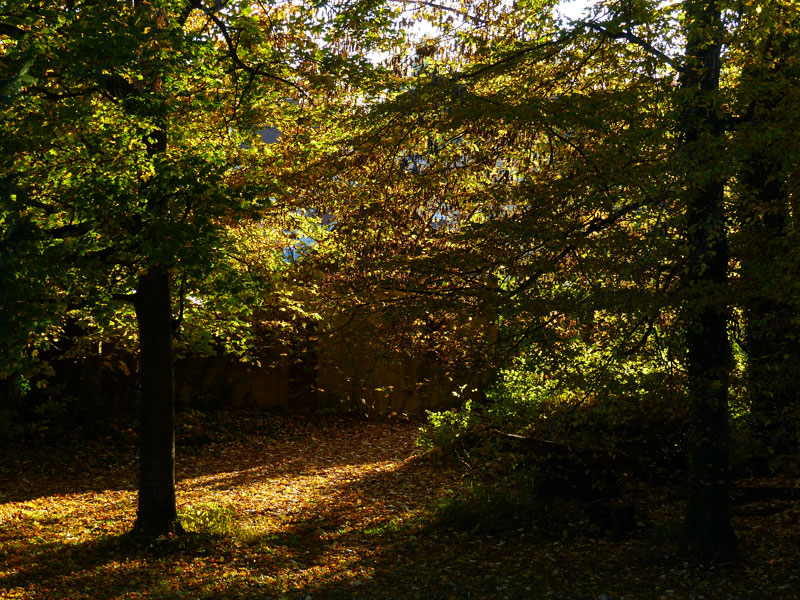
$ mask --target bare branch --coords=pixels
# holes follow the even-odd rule
[[[219,30],[225,42],[231,57],[235,66],[249,73],[277,81],[293,88],[300,92],[303,96],[307,96],[306,92],[297,84],[289,80],[251,65],[246,64],[239,56],[237,50],[236,45],[230,36],[227,25],[216,15],[213,8],[209,8],[200,0],[193,0],[193,6],[202,11],[212,20]]]
[[[422,0],[419,0],[416,4],[429,7],[440,11],[453,13],[468,21],[470,20],[479,25],[487,25],[491,23],[483,18],[476,15],[471,15],[464,11],[451,7],[446,6],[439,3]]]
[[[677,72],[682,74],[684,71],[684,67],[681,62],[671,57],[653,46],[647,41],[636,35],[629,30],[616,32],[612,32],[601,24],[591,21],[583,21],[578,24],[602,33],[603,35],[612,39],[623,39],[638,46],[657,58],[670,66]]]

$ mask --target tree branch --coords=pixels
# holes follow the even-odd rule
[[[555,40],[545,42],[529,47],[523,49],[489,64],[470,72],[460,74],[453,78],[453,82],[463,79],[476,77],[488,71],[496,68],[505,64],[510,63],[530,53],[546,48],[557,47],[567,42],[574,35],[571,31],[569,34]]]
[[[631,32],[630,30],[617,32],[613,32],[598,23],[590,21],[584,21],[579,24],[599,32],[608,37],[614,39],[623,39],[638,46],[657,58],[670,66],[677,72],[681,74],[684,72],[684,66],[677,60],[664,53],[653,46],[645,40]]]
[[[115,293],[111,295],[112,299],[119,301],[133,303],[136,298],[136,294],[133,293],[129,294],[125,294]]]
[[[418,0],[416,4],[429,7],[440,11],[453,13],[461,17],[467,21],[471,21],[475,24],[482,25],[486,25],[490,24],[490,21],[476,15],[471,15],[468,13],[461,10],[438,3],[422,0]]]
[[[235,66],[249,73],[277,81],[293,88],[300,92],[304,97],[307,96],[306,92],[297,84],[289,80],[251,65],[246,64],[239,56],[235,44],[231,38],[226,24],[214,13],[214,9],[206,7],[202,0],[193,0],[192,6],[202,11],[212,20],[219,30],[225,42],[232,60]]]
[[[6,23],[0,22],[0,35],[5,36],[18,40],[23,38],[28,32],[14,25]]]

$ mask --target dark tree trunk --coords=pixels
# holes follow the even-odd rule
[[[152,266],[138,279],[138,288],[134,300],[139,333],[139,371],[141,394],[140,455],[139,493],[137,515],[134,531],[152,537],[180,530],[176,508],[175,485],[174,418],[174,394],[172,346],[173,332],[169,274],[164,267]]]
[[[686,100],[682,136],[684,150],[688,156],[685,192],[686,223],[684,235],[689,248],[686,308],[684,313],[690,412],[688,447],[689,493],[686,518],[686,531],[689,545],[707,555],[730,555],[736,551],[736,538],[731,521],[729,466],[728,382],[731,354],[727,331],[726,283],[729,256],[723,202],[725,179],[720,167],[722,128],[717,118],[722,27],[718,3],[707,0],[689,0],[686,9],[687,36],[686,68],[682,85]]]
[[[797,434],[794,422],[794,411],[797,404],[800,381],[800,358],[795,311],[785,292],[789,283],[786,271],[791,270],[784,253],[789,217],[788,199],[781,184],[786,179],[778,158],[767,160],[763,155],[750,156],[749,170],[743,178],[753,194],[753,206],[762,214],[753,214],[749,220],[747,245],[742,260],[742,273],[745,287],[751,290],[745,307],[746,331],[746,348],[748,359],[747,384],[751,410],[752,425],[758,452],[765,458],[772,454],[797,453]]]
[[[171,303],[170,277],[167,264],[151,259],[146,262],[146,269],[139,277],[134,301],[139,335],[139,368],[141,413],[139,461],[140,466],[138,506],[134,532],[150,538],[182,530],[177,514],[175,491],[175,450],[174,427],[175,416],[173,338],[174,333]],[[154,224],[167,216],[167,201],[157,188],[157,178],[142,182],[139,193],[147,202],[148,212]],[[167,149],[167,124],[156,119],[160,126],[145,137],[148,157],[164,155]],[[152,73],[145,85],[155,97],[160,96],[160,73]],[[157,12],[149,10],[146,17],[156,28],[160,28]],[[134,0],[136,10],[146,10],[146,3]]]
[[[789,292],[797,275],[790,253],[792,241],[789,237],[791,222],[787,159],[781,150],[781,137],[764,135],[765,128],[774,132],[779,125],[776,111],[794,85],[798,73],[791,67],[792,49],[788,39],[780,34],[767,36],[765,45],[756,53],[756,60],[743,71],[745,81],[758,91],[747,109],[753,131],[746,141],[751,150],[745,159],[742,170],[743,198],[743,228],[741,256],[741,272],[745,292],[746,350],[748,358],[747,386],[757,453],[764,459],[773,454],[796,453],[798,449],[795,415],[800,387],[800,333],[798,329],[796,304]]]

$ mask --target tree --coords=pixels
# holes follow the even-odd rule
[[[791,60],[797,53],[797,18],[792,9],[779,1],[765,7],[752,7],[740,16],[732,61],[742,65],[741,82],[737,87],[736,108],[740,118],[733,141],[732,155],[738,163],[735,191],[733,250],[740,263],[739,295],[745,323],[744,349],[747,355],[747,384],[755,446],[753,453],[764,468],[770,454],[793,453],[797,451],[797,395],[799,342],[793,289],[794,273],[795,221],[792,208],[793,184],[790,175],[797,162],[797,144],[783,124],[794,120],[798,106],[793,90],[797,72]]]
[[[683,151],[687,154],[685,195],[682,200],[686,213],[684,233],[689,253],[686,278],[687,297],[684,314],[690,415],[688,451],[689,463],[689,494],[686,524],[690,544],[709,554],[730,554],[735,551],[736,539],[731,520],[729,470],[729,448],[728,395],[731,353],[727,330],[729,297],[727,290],[729,253],[724,207],[725,173],[718,162],[724,155],[719,93],[723,28],[721,11],[716,2],[691,1],[686,4],[685,14],[686,46],[682,88],[686,95],[681,126]]]
[[[376,280],[421,299],[421,306],[459,306],[465,312],[490,309],[502,322],[501,334],[512,334],[503,352],[512,354],[524,340],[540,349],[535,360],[553,363],[552,378],[567,370],[575,375],[569,384],[579,397],[595,396],[635,354],[661,369],[680,371],[690,412],[687,424],[690,492],[686,518],[687,538],[700,552],[724,556],[736,550],[729,498],[729,376],[732,362],[728,331],[732,298],[726,189],[734,162],[729,140],[738,115],[728,113],[724,101],[750,77],[733,62],[723,75],[722,47],[736,17],[716,2],[692,1],[669,8],[649,3],[599,3],[591,16],[564,27],[548,17],[553,5],[523,2],[504,11],[492,4],[449,5],[431,8],[442,33],[440,43],[420,44],[417,65],[381,108],[366,107],[361,122],[375,124],[348,144],[347,162],[359,186],[340,188],[342,228],[359,229],[370,219],[374,235],[360,237],[356,251]],[[757,151],[738,179],[761,197],[787,177],[788,166],[764,171]],[[570,343],[579,330],[590,342],[598,359],[587,369],[586,345]],[[751,359],[751,371],[767,358],[761,349]],[[763,317],[776,311],[755,304],[749,308]],[[670,56],[681,39],[686,42],[683,57]],[[756,70],[771,63],[764,55],[756,60]],[[784,198],[770,198],[768,204],[787,206]],[[663,362],[664,355],[677,356],[679,361]],[[370,205],[353,200],[370,197]]]
[[[4,196],[3,216],[25,222],[38,244],[38,255],[30,256],[18,281],[26,282],[43,277],[44,259],[57,261],[46,286],[58,296],[85,307],[86,320],[100,332],[114,313],[132,304],[137,326],[141,403],[139,504],[135,529],[151,537],[178,529],[174,490],[174,463],[172,346],[186,294],[224,259],[225,220],[250,214],[269,192],[233,178],[239,157],[253,147],[254,130],[269,111],[252,108],[279,89],[288,94],[297,87],[282,76],[286,69],[280,51],[268,56],[268,40],[281,39],[286,33],[260,30],[260,16],[251,14],[247,2],[208,5],[202,2],[137,2],[112,5],[101,2],[14,3],[3,10],[4,116],[6,130],[17,140],[1,174],[15,192]],[[275,102],[276,124],[292,112],[290,105]],[[57,321],[45,337],[58,337]],[[268,39],[256,45],[258,34]]]
[[[662,350],[651,342],[669,293],[675,288],[678,252],[668,233],[674,224],[675,179],[664,176],[674,123],[666,118],[674,73],[660,66],[664,53],[628,31],[620,18],[601,24],[594,22],[565,29],[549,17],[551,5],[530,3],[497,16],[494,6],[475,5],[473,14],[452,21],[448,10],[440,14],[443,31],[441,43],[421,43],[406,69],[396,60],[400,85],[388,92],[389,102],[360,109],[349,130],[339,186],[320,199],[321,204],[336,206],[337,232],[350,250],[348,272],[372,274],[366,286],[380,294],[392,289],[410,314],[449,312],[457,321],[487,315],[501,325],[493,363],[508,362],[521,347],[539,346],[537,360],[553,364],[552,377],[560,377],[564,365],[580,361],[583,368],[570,370],[575,397],[597,390],[609,363],[622,363],[639,351],[658,357]],[[602,349],[588,369],[583,347],[572,343],[576,330],[588,331]],[[670,31],[663,21],[649,28],[656,45]],[[627,43],[630,36],[643,44]]]
[[[11,321],[23,330],[19,338],[9,338],[15,356],[31,355],[36,344],[45,345],[59,336],[67,312],[78,310],[87,332],[97,336],[122,311],[135,316],[141,400],[139,504],[135,529],[150,537],[178,530],[174,488],[174,451],[173,342],[184,315],[186,299],[194,289],[207,293],[222,269],[235,272],[242,260],[232,242],[241,221],[262,216],[272,200],[286,194],[284,158],[299,162],[324,142],[324,120],[311,127],[314,87],[321,97],[337,95],[337,76],[368,74],[368,60],[347,54],[357,48],[391,45],[394,36],[378,36],[395,14],[381,3],[359,1],[337,4],[260,3],[247,1],[159,0],[110,3],[87,0],[3,3],[1,29],[3,123],[15,141],[4,140],[3,187],[3,243],[12,243],[21,222],[32,249],[12,276],[19,299],[40,293],[42,286],[59,301],[59,310],[41,331],[24,329],[37,318],[19,312],[20,300],[8,305]],[[279,130],[286,141],[277,152],[259,142],[258,131],[267,126]],[[363,36],[357,44],[350,32],[355,29]],[[260,301],[251,292],[248,301]]]

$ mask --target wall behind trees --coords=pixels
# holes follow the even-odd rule
[[[179,407],[206,409],[255,409],[311,412],[322,410],[378,417],[393,413],[422,414],[426,411],[450,408],[462,402],[472,390],[477,390],[482,373],[453,371],[441,358],[424,349],[401,348],[387,344],[387,338],[376,334],[380,329],[374,324],[370,327],[364,319],[340,315],[331,320],[334,326],[325,335],[299,330],[287,339],[260,344],[247,361],[223,352],[216,355],[185,353],[175,361],[176,400]],[[125,421],[132,417],[138,399],[135,356],[124,349],[107,343],[77,357],[69,353],[49,355],[49,375],[31,379],[28,390],[2,400],[5,407],[14,409],[16,427],[32,422],[56,420],[72,421],[92,431],[108,420]]]
[[[452,407],[477,394],[488,380],[488,369],[479,369],[454,362],[444,346],[435,341],[440,330],[461,331],[463,335],[480,333],[487,324],[485,320],[463,323],[453,320],[392,319],[372,306],[369,310],[341,312],[318,323],[296,328],[293,334],[270,344],[260,344],[256,357],[246,363],[226,354],[212,357],[187,356],[176,361],[177,402],[187,406],[206,403],[225,408],[255,408],[312,411],[323,409],[379,416],[395,413],[420,414],[427,410],[439,410]],[[486,345],[492,343],[492,335],[484,336]]]

